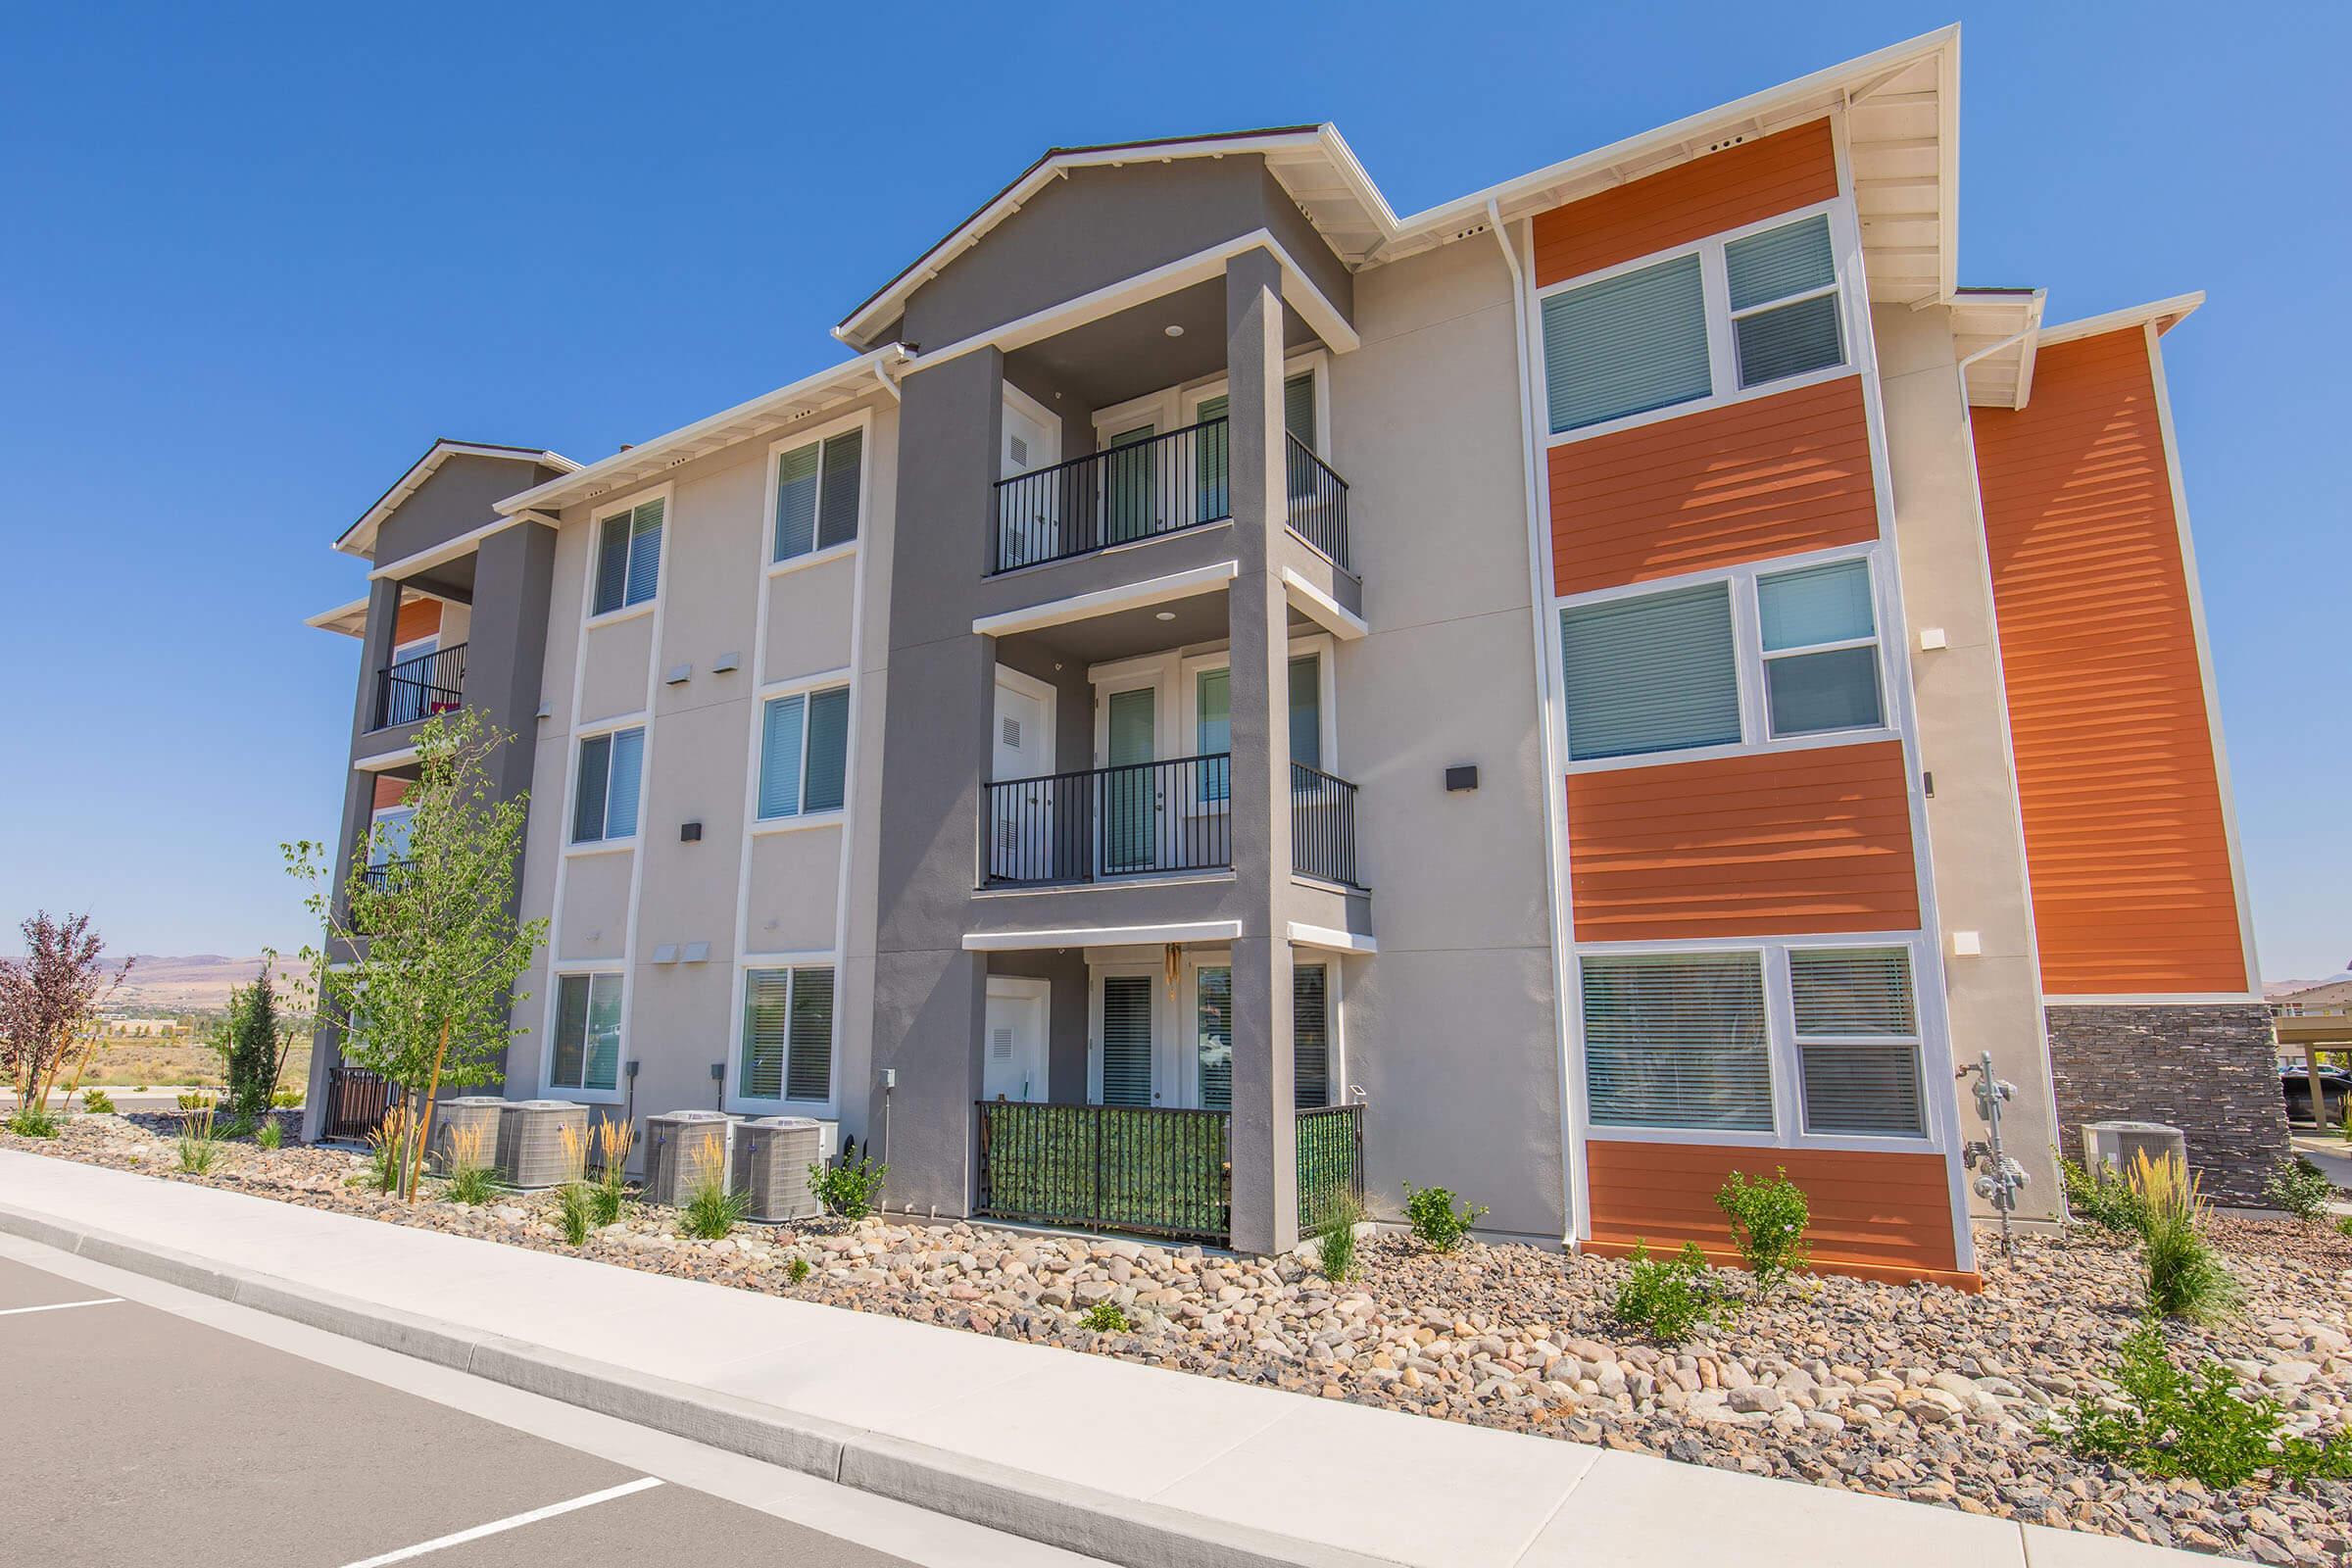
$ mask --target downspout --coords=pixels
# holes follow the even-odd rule
[[[1544,618],[1551,597],[1543,579],[1538,530],[1541,526],[1525,274],[1494,198],[1488,199],[1487,219],[1510,273],[1522,445],[1523,501],[1529,533],[1530,624],[1536,670],[1544,799],[1544,883],[1554,987],[1555,1053],[1563,1185],[1564,1242],[1573,1248],[1584,1219],[1584,1147],[1576,1131],[1569,1064],[1571,1051],[1566,918],[1560,892],[1564,882],[1558,814],[1564,810],[1564,770],[1556,754],[1551,716],[1554,683]]]
[[[903,398],[898,382],[885,368],[885,360],[902,365],[911,358],[904,344],[894,343],[886,350],[876,356],[872,363],[875,377],[896,402]]]

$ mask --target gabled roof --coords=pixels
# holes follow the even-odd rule
[[[2043,347],[2055,344],[2153,322],[2159,334],[2165,333],[2203,305],[2206,297],[2202,290],[2190,292],[2043,328],[2038,339]]]
[[[372,561],[377,531],[383,521],[431,477],[441,465],[452,456],[476,456],[526,462],[565,471],[579,468],[578,463],[544,449],[440,438],[334,542],[337,550]]]
[[[1051,150],[835,326],[836,337],[862,346],[904,311],[907,297],[1070,168],[1258,154],[1333,250],[1352,270],[1362,270],[1486,231],[1495,216],[1507,222],[1841,109],[1874,302],[1906,304],[1950,298],[1956,286],[1959,27],[1954,24],[1399,219],[1334,125],[1325,123]]]

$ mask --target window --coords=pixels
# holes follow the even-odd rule
[[[1292,658],[1289,667],[1290,754],[1292,761],[1313,768],[1321,768],[1320,664],[1318,655],[1308,654]]]
[[[1313,371],[1307,369],[1285,378],[1282,396],[1285,430],[1311,450],[1315,449],[1317,428]],[[1202,423],[1228,417],[1230,406],[1229,394],[1220,393],[1200,401],[1195,413],[1195,421]],[[1221,466],[1224,451],[1220,446],[1218,458]]]
[[[842,687],[771,699],[763,713],[758,815],[762,820],[840,810],[844,807],[848,740],[849,689]]]
[[[1715,583],[1658,594],[1610,600],[1561,612],[1568,736],[1571,760],[1586,760],[1740,742],[1742,737],[1736,649],[1729,583]]]
[[[581,742],[576,784],[572,840],[575,844],[631,839],[638,831],[639,801],[645,731],[640,727],[588,737]]]
[[[1727,243],[1724,249],[1730,311],[1734,327],[1740,387],[1749,387],[1840,364],[1842,359],[1835,260],[1828,216],[1819,214],[1800,221]]]
[[[558,1013],[549,1080],[551,1088],[611,1092],[617,1087],[620,1049],[622,975],[608,973],[561,975],[558,981]]]
[[[410,856],[410,843],[415,810],[411,806],[377,808],[372,815],[372,838],[368,846],[368,862],[371,868],[405,863]]]
[[[1196,678],[1196,757],[1221,757],[1231,753],[1230,668],[1200,670]],[[1230,797],[1230,771],[1228,763],[1200,764],[1194,769],[1198,782],[1196,794],[1201,804],[1225,803]]]
[[[1196,972],[1196,1023],[1199,1104],[1205,1109],[1230,1110],[1232,1080],[1232,980],[1230,966],[1203,966]]]
[[[862,442],[861,430],[852,430],[782,453],[777,460],[777,487],[772,561],[781,562],[849,543],[858,538]]]
[[[665,502],[660,497],[600,519],[592,614],[601,615],[652,601],[657,593]]]
[[[1708,240],[1664,259],[1544,295],[1542,328],[1550,432],[1556,435],[1688,403],[1719,398],[1845,364],[1835,237],[1827,212],[1730,240]]]
[[[835,970],[828,965],[749,971],[746,980],[739,1093],[749,1099],[826,1102],[831,1097]]]
[[[1749,953],[1583,957],[1581,966],[1589,1116],[1593,1125],[1765,1132],[1773,1131],[1772,1079],[1760,955]]]
[[[1711,395],[1713,388],[1707,342],[1708,328],[1700,257],[1692,254],[1545,297],[1542,307],[1550,429],[1557,433]]]
[[[1855,559],[1757,579],[1760,629],[1771,734],[1777,737],[1880,726],[1883,716],[1869,565]]]
[[[1298,1109],[1321,1107],[1330,1102],[1330,1045],[1328,1000],[1328,966],[1321,964],[1301,964],[1294,966],[1293,1045],[1294,1062],[1294,1105]]]
[[[1909,956],[1904,949],[1790,950],[1789,969],[1805,1132],[1813,1134],[1866,1134],[1924,1137],[1919,1033],[1914,1009]]]
[[[1148,1106],[1154,1102],[1152,1064],[1152,993],[1157,981],[1152,974],[1111,974],[1103,977],[1102,999],[1102,1102],[1110,1105]]]

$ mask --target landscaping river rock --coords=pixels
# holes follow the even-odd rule
[[[1328,1397],[2269,1563],[2340,1565],[2352,1551],[2352,1483],[2321,1482],[2302,1492],[2252,1485],[2222,1493],[2076,1459],[2043,1431],[2054,1407],[2114,1393],[2102,1379],[2139,1305],[2136,1257],[2122,1242],[2090,1230],[2023,1238],[2009,1262],[1982,1236],[1983,1293],[1806,1276],[1681,1346],[1647,1344],[1613,1318],[1609,1305],[1626,1264],[1527,1247],[1470,1244],[1444,1255],[1386,1232],[1360,1245],[1361,1277],[1340,1286],[1298,1258],[1266,1259],[1100,1238],[897,1218],[775,1227],[744,1226],[715,1243],[684,1238],[670,1210],[638,1205],[576,1251],[602,1261]],[[2352,1241],[2290,1222],[2223,1219],[2212,1232],[2246,1294],[2243,1314],[2213,1329],[2170,1328],[2176,1353],[2214,1355],[2281,1406],[2290,1430],[2325,1434],[2352,1421]],[[210,1176],[178,1172],[174,1117],[79,1116],[55,1141],[0,1136],[0,1145],[547,1250],[567,1251],[550,1195],[509,1195],[482,1206],[388,1199],[365,1185],[365,1158],[341,1150],[233,1146]],[[1091,1333],[1079,1319],[1107,1300],[1134,1324],[1129,1332]]]

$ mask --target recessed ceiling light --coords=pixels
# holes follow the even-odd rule
[[[1163,328],[1166,335],[1172,338],[1184,336],[1185,328],[1181,324],[1171,323]]]
[[[1176,616],[1174,612],[1165,611],[1156,612],[1155,619],[1165,622],[1174,620]]]

